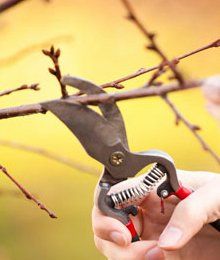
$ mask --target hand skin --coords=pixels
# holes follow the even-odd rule
[[[164,260],[162,259],[175,260],[220,260],[220,233],[210,226],[205,224],[215,221],[220,218],[220,175],[212,173],[202,172],[190,172],[178,170],[178,177],[184,186],[193,188],[196,191],[184,200],[180,202],[176,197],[172,196],[165,200],[165,214],[160,214],[160,201],[154,190],[149,194],[139,206],[139,215],[133,218],[136,229],[141,236],[141,241],[133,243],[131,243],[131,235],[125,226],[117,220],[103,215],[96,206],[93,207],[92,218],[95,244],[99,251],[111,260],[140,260],[144,259],[153,260]],[[127,183],[114,185],[113,189],[119,191],[127,184],[132,181],[128,180]]]

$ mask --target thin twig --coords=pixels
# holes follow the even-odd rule
[[[157,86],[161,86],[162,83],[158,82],[155,82],[160,76],[166,72],[166,68],[164,66],[164,62],[162,62],[159,68],[154,72],[149,80],[143,87]]]
[[[68,97],[68,93],[66,89],[66,87],[61,81],[62,76],[59,63],[59,58],[61,53],[60,49],[55,50],[53,46],[51,46],[50,50],[42,50],[43,54],[49,57],[52,61],[54,65],[54,68],[49,68],[49,72],[57,78],[57,82],[58,81],[61,88],[62,98],[64,98]]]
[[[100,86],[104,87],[113,86],[122,82],[124,82],[137,77],[146,73],[159,69],[160,65],[160,64],[149,68],[142,68],[135,72],[120,78],[103,84]],[[181,60],[186,58],[203,51],[208,49],[216,47],[220,47],[220,39],[217,40],[209,44],[192,51],[189,52],[185,54],[183,54],[173,59],[173,61],[175,61],[177,62]],[[168,66],[168,64],[164,64],[164,66]]]
[[[97,175],[97,171],[90,166],[87,166],[67,157],[63,156],[53,152],[47,150],[42,148],[23,144],[13,141],[4,140],[0,140],[0,145],[3,146],[12,148],[25,151],[27,152],[31,152],[36,154],[53,160],[66,165],[74,169],[78,170],[82,172],[88,173],[93,175]]]
[[[53,218],[57,218],[55,214],[45,207],[45,205],[43,204],[38,200],[27,190],[19,183],[15,180],[15,178],[11,176],[11,173],[10,175],[6,168],[1,165],[0,166],[0,170],[15,184],[21,191],[26,197],[28,199],[34,201],[34,203],[36,203],[40,209],[46,211],[52,219]]]
[[[41,89],[37,86],[40,84],[32,84],[30,85],[23,85],[17,88],[5,90],[0,92],[0,97],[11,94],[11,93],[23,90],[33,90],[37,91]]]

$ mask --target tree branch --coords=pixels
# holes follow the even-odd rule
[[[183,88],[178,85],[172,84],[163,85],[163,87],[157,88],[154,87],[134,89],[129,91],[117,92],[109,94],[99,94],[84,96],[78,96],[72,95],[65,99],[71,102],[77,102],[83,104],[93,105],[97,105],[99,103],[103,103],[111,101],[109,100],[119,101],[138,98],[154,96],[160,96],[168,93],[190,89],[198,87],[202,84],[202,80],[198,80],[196,81],[192,81],[186,82]],[[32,114],[43,113],[44,115],[47,111],[42,108],[41,104],[29,104],[31,105],[26,105],[1,109],[0,110],[0,119],[5,119],[20,116],[24,116]]]
[[[38,200],[26,189],[19,183],[15,180],[15,178],[10,175],[6,168],[1,165],[0,166],[0,171],[6,175],[21,191],[26,197],[28,199],[34,201],[34,203],[36,203],[40,209],[46,211],[52,219],[53,218],[57,218],[55,214],[45,207],[45,205],[43,204]]]
[[[23,116],[40,113],[45,114],[47,111],[43,109],[41,105],[39,104],[32,104],[28,105],[24,105],[15,107],[6,108],[4,109],[0,109],[0,119],[10,118],[12,117]]]

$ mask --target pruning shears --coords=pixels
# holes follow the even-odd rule
[[[108,102],[98,104],[101,114],[96,112],[86,105],[69,98],[45,102],[41,104],[43,108],[50,111],[64,123],[78,139],[88,154],[104,166],[103,172],[99,181],[95,201],[98,207],[103,213],[120,221],[128,228],[132,236],[132,242],[140,240],[130,216],[138,214],[137,201],[147,195],[157,183],[161,182],[157,188],[157,193],[160,198],[164,199],[172,195],[174,195],[182,200],[189,196],[193,191],[183,186],[178,180],[175,166],[171,157],[167,154],[161,151],[155,150],[151,150],[144,152],[134,153],[130,151],[127,140],[125,126],[120,110],[113,100],[108,100]],[[88,95],[99,94],[104,94],[105,92],[102,88],[88,81],[79,78],[68,76],[62,78],[62,83],[79,89],[81,93]],[[140,182],[133,187],[126,189],[114,194],[110,194],[110,190],[112,186],[131,177],[133,177],[145,167],[150,164],[154,164],[152,168],[146,176],[140,180]],[[220,231],[220,220],[212,223],[215,228]]]

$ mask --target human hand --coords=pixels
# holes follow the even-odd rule
[[[220,218],[220,175],[204,172],[194,172],[178,171],[178,177],[184,186],[193,188],[195,192],[181,202],[173,195],[165,200],[165,214],[160,214],[160,201],[154,190],[139,206],[139,213],[136,217],[132,218],[137,231],[141,238],[140,242],[131,243],[131,235],[125,226],[117,220],[103,215],[95,205],[93,209],[92,217],[95,245],[109,260],[136,260],[147,259],[151,260],[174,259],[186,259],[215,260],[220,259],[220,233],[210,226],[204,224],[212,222]],[[112,187],[115,191],[120,191],[124,185],[129,185],[129,182],[135,181],[135,178],[119,184]]]

